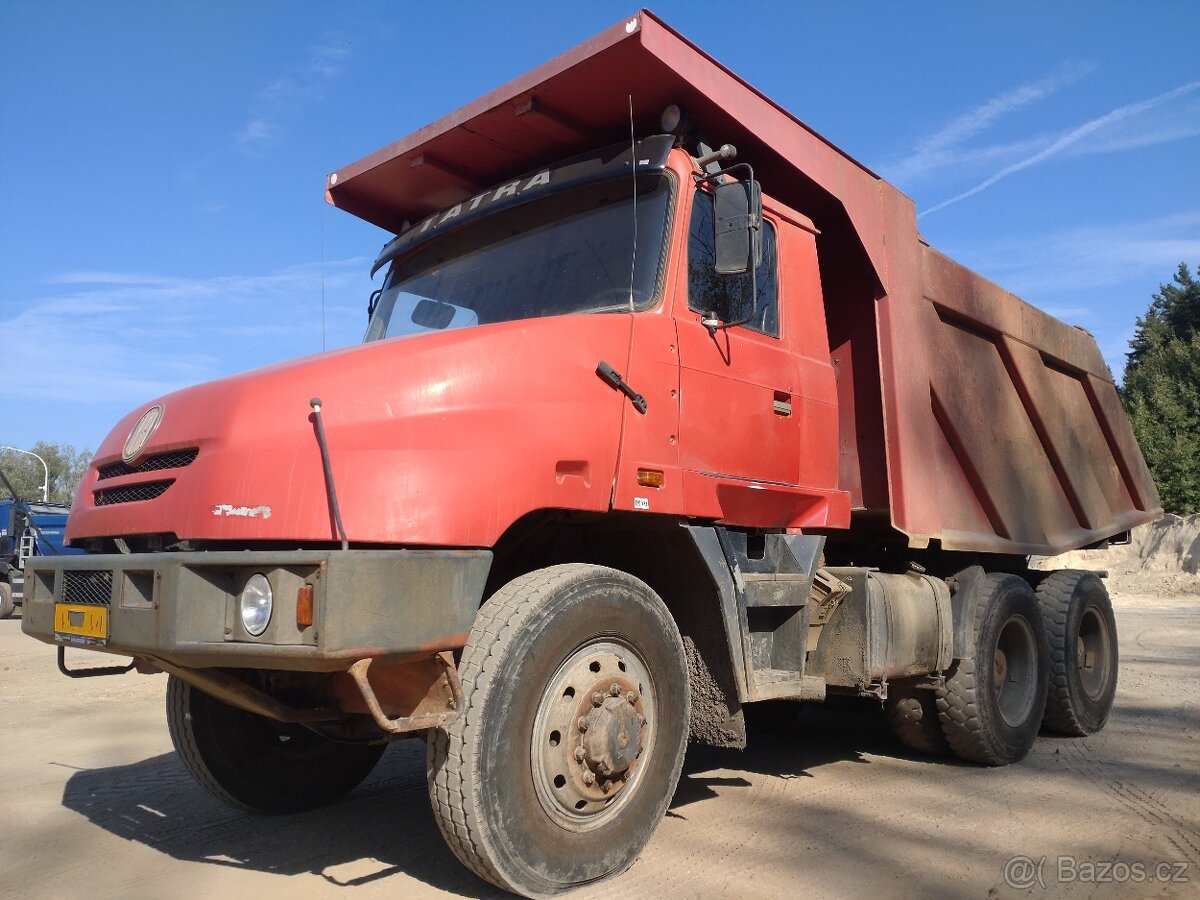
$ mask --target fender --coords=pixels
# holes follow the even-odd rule
[[[980,592],[986,574],[982,566],[971,566],[948,578],[947,582],[951,588],[951,607],[953,623],[952,655],[955,660],[964,659],[972,655],[973,651],[970,645],[970,625],[973,621]]]

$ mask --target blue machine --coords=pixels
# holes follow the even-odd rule
[[[26,560],[32,556],[41,556],[83,553],[83,550],[64,546],[64,534],[70,504],[48,503],[29,503],[10,497],[0,498],[0,618],[8,618],[23,601],[23,572]]]

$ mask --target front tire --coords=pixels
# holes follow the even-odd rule
[[[679,778],[688,733],[689,691],[683,644],[667,608],[649,586],[622,572],[590,565],[559,565],[521,576],[496,592],[480,609],[464,652],[460,672],[465,696],[460,716],[447,728],[432,731],[428,747],[428,779],[435,817],[448,845],[464,864],[493,885],[528,896],[547,896],[621,872],[633,863],[664,815]]]
[[[13,593],[13,589],[10,583],[6,581],[0,581],[0,619],[6,619],[13,615],[15,608],[15,603]]]
[[[372,771],[387,745],[346,744],[329,740],[301,726],[287,725],[229,706],[172,675],[168,680],[167,699],[168,728],[176,750],[185,767],[202,788],[229,805],[260,813],[279,814],[298,812],[326,804],[348,793]]]
[[[937,691],[937,708],[943,731],[952,750],[963,759],[993,766],[1005,765],[1024,758],[1037,736],[1045,704],[1048,668],[1045,631],[1039,606],[1031,587],[1019,577],[993,573],[986,576],[977,599],[969,640],[972,656],[954,662],[944,687]]]
[[[1061,569],[1050,574],[1039,583],[1036,592],[1045,619],[1049,648],[1050,674],[1046,708],[1043,723],[1047,729],[1064,735],[1083,736],[1095,733],[1104,728],[1115,697],[1119,661],[1115,618],[1107,590],[1099,576],[1092,572]]]

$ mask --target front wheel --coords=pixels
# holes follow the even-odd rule
[[[13,593],[13,589],[10,583],[6,581],[0,581],[0,619],[8,618],[13,615],[15,608],[15,603]]]
[[[199,785],[219,799],[235,807],[262,813],[293,813],[316,807],[341,797],[359,784],[374,768],[387,746],[337,743],[298,725],[287,725],[229,706],[172,675],[167,684],[167,707],[169,732],[182,763]]]
[[[688,732],[689,688],[682,640],[665,605],[647,585],[624,573],[595,565],[559,565],[521,576],[499,590],[480,609],[461,661],[464,701],[460,716],[446,729],[432,732],[428,752],[428,779],[436,820],[451,849],[472,871],[501,888],[529,896],[548,896],[618,873],[631,865],[664,815],[679,778]]]

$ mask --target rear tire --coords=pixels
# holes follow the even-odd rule
[[[939,720],[935,696],[932,690],[898,689],[890,692],[885,704],[887,718],[894,734],[907,749],[931,756],[944,756],[950,751]]]
[[[428,780],[435,817],[450,849],[471,870],[496,886],[527,896],[548,896],[619,873],[634,862],[665,814],[679,778],[688,735],[689,685],[682,640],[667,608],[649,586],[622,572],[590,565],[559,565],[520,576],[496,592],[479,610],[459,668],[465,696],[460,715],[445,729],[432,729],[428,746]]]
[[[1036,592],[1046,624],[1050,665],[1049,686],[1043,724],[1047,729],[1064,735],[1083,736],[1095,733],[1104,728],[1115,697],[1119,663],[1116,623],[1106,587],[1096,573],[1074,570],[1060,570],[1052,573],[1039,583]]]
[[[171,675],[167,687],[167,717],[171,738],[183,764],[199,785],[226,804],[256,812],[275,814],[299,812],[331,802],[352,790],[372,771],[387,746],[337,743],[300,726],[282,724],[228,705]]]
[[[15,603],[13,593],[13,589],[10,583],[6,581],[0,581],[0,619],[6,619],[12,616],[15,610]]]
[[[943,688],[937,690],[937,711],[950,749],[963,759],[994,766],[1015,762],[1026,756],[1038,733],[1045,705],[1048,670],[1046,636],[1038,601],[1029,585],[1018,576],[988,573],[980,588],[969,633],[970,658],[955,660]]]

